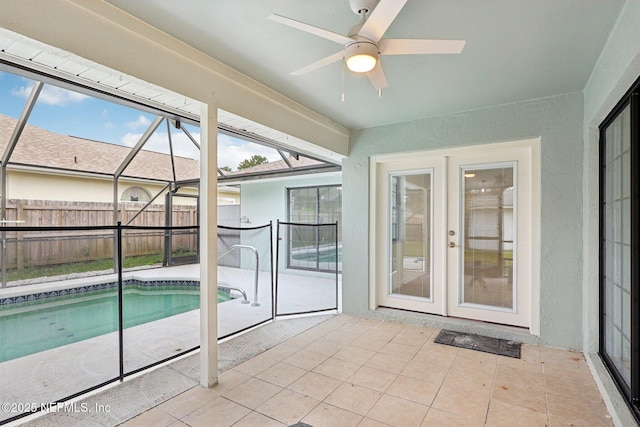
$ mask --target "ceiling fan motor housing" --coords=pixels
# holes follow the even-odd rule
[[[371,13],[375,7],[378,3],[378,0],[349,0],[351,9],[355,14],[359,15],[362,10],[367,14]]]

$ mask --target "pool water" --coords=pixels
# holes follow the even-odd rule
[[[105,334],[118,331],[118,305],[117,290],[95,295],[83,296],[27,307],[18,307],[0,312],[0,363],[9,360]],[[189,311],[199,309],[199,290],[143,290],[134,288],[123,290],[123,315],[124,329]],[[230,296],[223,292],[218,292],[218,303],[229,300]]]

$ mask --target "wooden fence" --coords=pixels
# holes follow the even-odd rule
[[[15,231],[6,231],[6,267],[19,269],[29,266],[38,266],[90,261],[114,257],[114,230],[66,231],[20,231],[20,227],[41,227],[108,226],[115,225],[113,204],[97,202],[71,202],[24,200],[7,200],[7,226],[13,228],[15,222]],[[164,253],[165,230],[123,230],[123,256],[132,256]],[[145,203],[121,203],[118,210],[118,218],[123,225],[147,227],[152,226],[166,226],[164,205],[150,205],[129,224],[130,220],[144,207]],[[197,226],[197,206],[173,205],[172,226]],[[187,234],[183,232],[172,237],[172,251],[197,251],[197,232]]]

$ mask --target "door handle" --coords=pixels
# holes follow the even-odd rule
[[[451,248],[455,248],[457,245],[453,242],[449,242],[448,245]]]

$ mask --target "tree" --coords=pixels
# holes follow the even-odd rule
[[[232,172],[232,169],[228,166],[223,166],[219,168],[221,169],[220,170],[224,172]]]
[[[266,163],[268,163],[268,159],[266,157],[259,155],[255,154],[257,155],[252,155],[251,158],[243,160],[238,166],[237,169],[240,170]]]

